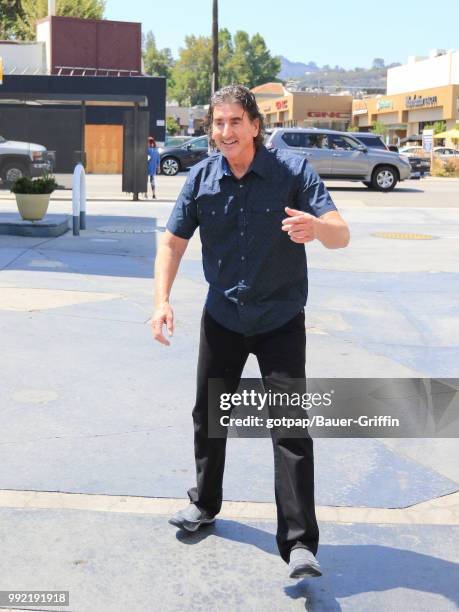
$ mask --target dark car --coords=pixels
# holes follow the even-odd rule
[[[160,154],[160,167],[163,174],[170,176],[174,176],[180,171],[186,170],[203,159],[208,155],[208,136],[201,136],[192,139],[180,146],[164,147],[160,147],[158,150]]]

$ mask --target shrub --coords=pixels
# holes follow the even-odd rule
[[[459,178],[459,160],[458,158],[445,161],[438,159],[433,159],[433,163],[431,167],[431,176],[448,177],[454,177]]]
[[[12,185],[11,192],[22,194],[51,194],[58,186],[53,176],[47,175],[42,177],[34,179],[27,177],[23,177],[16,179]]]

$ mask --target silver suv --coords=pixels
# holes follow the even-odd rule
[[[362,181],[367,187],[372,188],[385,192],[391,191],[399,181],[409,178],[411,170],[409,162],[397,153],[390,151],[368,148],[357,140],[352,137],[351,133],[322,129],[292,128],[275,128],[266,132],[265,143],[268,148],[286,149],[307,158],[318,173],[322,179],[347,180]]]

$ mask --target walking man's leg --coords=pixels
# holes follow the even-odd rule
[[[285,437],[274,428],[272,434],[275,474],[275,495],[277,510],[278,526],[276,539],[281,557],[288,563],[291,559],[291,550],[301,548],[315,555],[318,547],[319,533],[315,514],[314,485],[313,442],[306,430],[301,438]],[[261,334],[255,345],[255,351],[266,389],[287,393],[298,391],[300,385],[305,392],[305,349],[306,343],[304,313],[302,312],[284,326],[267,334]],[[311,575],[320,575],[320,569],[317,563],[317,570],[303,573]]]
[[[196,465],[196,485],[187,492],[192,504],[202,511],[204,517],[210,520],[220,511],[223,497],[223,481],[226,447],[226,437],[215,438],[209,437],[208,418],[209,402],[208,379],[220,379],[227,393],[234,393],[237,389],[248,354],[244,341],[244,337],[221,326],[204,310],[201,322],[201,328],[197,375],[197,386],[196,401],[193,412],[195,461]],[[219,406],[210,406],[211,410],[219,411]],[[188,512],[196,512],[192,508]]]

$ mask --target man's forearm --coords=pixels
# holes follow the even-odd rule
[[[349,243],[350,238],[350,234],[348,226],[342,219],[330,218],[319,218],[317,221],[317,237],[324,246],[331,249],[342,248],[346,247]]]
[[[161,243],[159,246],[155,262],[155,303],[156,307],[164,303],[169,301],[171,289],[177,273],[181,259],[183,255],[183,250],[176,247],[174,245]]]

